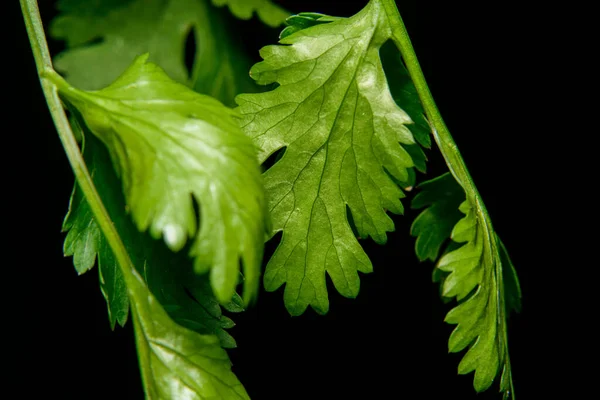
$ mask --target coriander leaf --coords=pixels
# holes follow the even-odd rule
[[[431,148],[431,129],[427,120],[414,84],[403,62],[399,51],[392,41],[388,41],[381,46],[380,51],[381,60],[392,96],[398,105],[410,116],[414,123],[407,125],[420,145],[427,148]],[[342,18],[316,13],[301,13],[288,17],[285,22],[286,27],[280,35],[280,40],[300,30],[317,25],[335,21]],[[403,146],[410,152],[416,167],[420,172],[425,172],[426,168],[425,164],[427,160],[420,146],[416,145]]]
[[[446,316],[446,322],[458,325],[450,337],[449,351],[458,352],[470,346],[468,351],[459,366],[459,373],[464,374],[475,371],[474,387],[479,392],[487,389],[502,370],[500,388],[507,398],[512,390],[511,372],[506,339],[506,317],[511,310],[519,311],[521,294],[518,279],[505,247],[496,234],[492,232],[481,212],[466,199],[465,192],[449,172],[438,177],[419,185],[420,192],[413,199],[411,206],[416,209],[426,207],[413,222],[410,234],[417,236],[416,253],[421,261],[428,259],[436,261],[443,243],[448,239],[452,240],[440,258],[433,273],[433,280],[440,283],[440,294],[445,304],[455,297],[459,304]],[[490,239],[490,231],[495,240]]]
[[[62,232],[68,232],[65,239],[63,250],[65,256],[73,256],[74,264],[76,271],[81,275],[94,267],[101,237],[101,233],[98,227],[93,220],[91,211],[81,192],[75,187],[72,193],[68,212],[62,227]]]
[[[233,321],[222,314],[220,306],[214,296],[207,277],[194,275],[192,262],[185,255],[172,253],[163,243],[154,240],[147,234],[139,232],[127,214],[120,182],[113,169],[108,151],[86,128],[73,119],[73,128],[85,138],[84,157],[95,185],[98,189],[106,208],[133,263],[144,278],[151,291],[176,323],[202,334],[215,334],[219,337],[222,347],[229,348],[237,347],[235,341],[225,329],[234,327]],[[93,218],[88,205],[79,188],[75,187],[67,220],[71,224],[65,224],[65,229],[70,229],[65,242],[80,242],[88,244],[97,251],[101,278],[101,289],[107,300],[112,325],[114,326],[113,316],[124,312],[125,319],[117,321],[123,326],[127,315],[128,305],[126,288],[119,268],[105,240]],[[238,312],[243,310],[239,296],[235,294],[232,302],[223,306],[230,311]],[[83,230],[74,230],[73,226],[84,226]],[[90,241],[83,240],[90,235],[96,240]],[[111,279],[112,275],[107,276],[106,270],[116,275]],[[81,260],[74,258],[76,268]],[[71,238],[76,232],[81,232],[75,239]]]
[[[109,317],[109,321],[113,330],[117,321],[122,328],[127,321],[129,310],[129,300],[127,295],[126,286],[122,273],[117,264],[114,256],[103,236],[99,242],[98,255],[98,267],[100,286],[101,291],[107,303]],[[90,224],[90,229],[100,230],[93,221],[93,228]]]
[[[418,187],[419,191],[412,200],[411,207],[415,209],[425,208],[415,219],[411,228],[411,234],[417,237],[415,246],[416,254],[420,261],[428,259],[435,262],[438,258],[439,251],[443,243],[450,238],[453,227],[462,218],[458,208],[465,198],[464,191],[449,172],[438,177],[421,183]]]
[[[399,51],[392,41],[388,41],[381,47],[381,56],[384,69],[392,95],[397,104],[410,116],[414,123],[408,126],[417,142],[422,146],[426,148],[431,148],[431,128],[425,116],[424,111],[415,86],[403,62]],[[423,166],[418,169],[424,172],[424,165],[425,159],[423,159]]]
[[[269,0],[212,0],[212,3],[216,6],[222,6],[227,5],[233,15],[240,19],[247,20],[251,18],[253,13],[256,12],[261,21],[272,27],[280,26],[290,14],[288,11],[274,4]]]
[[[145,285],[143,280],[139,275],[134,273],[128,283],[128,290],[132,299],[132,318],[134,322],[137,346],[144,385],[147,398],[152,399],[249,399],[248,394],[231,370],[231,363],[226,353],[219,344],[219,340],[214,335],[201,335],[174,323]]]
[[[347,218],[348,207],[360,238],[372,237],[379,244],[386,243],[386,233],[394,230],[394,225],[386,210],[399,214],[404,211],[400,200],[405,195],[394,181],[405,182],[410,178],[407,170],[415,164],[401,144],[414,144],[414,139],[406,125],[412,122],[409,116],[398,107],[391,96],[379,56],[379,47],[388,40],[390,35],[386,13],[378,1],[372,1],[354,17],[317,25],[296,32],[279,40],[282,45],[266,46],[260,53],[264,60],[251,68],[251,75],[260,84],[278,83],[279,87],[268,93],[239,95],[236,99],[243,117],[242,127],[260,149],[259,158],[262,163],[273,153],[285,149],[284,156],[263,174],[273,225],[271,235],[283,230],[281,242],[266,266],[264,281],[266,290],[273,291],[285,284],[285,306],[292,315],[300,315],[310,304],[319,314],[327,313],[329,305],[325,275],[326,271],[342,296],[355,297],[359,290],[358,272],[372,272],[372,265],[353,233]]]
[[[297,14],[289,16],[285,21],[286,28],[284,28],[280,34],[280,40],[298,31],[317,25],[330,22],[341,19],[340,17],[336,17],[330,16],[323,14],[311,12],[302,12]]]
[[[459,210],[465,215],[454,227],[451,234],[452,241],[464,244],[460,247],[447,253],[439,259],[436,268],[448,274],[443,281],[442,292],[443,297],[455,297],[459,304],[446,315],[445,322],[457,325],[449,338],[449,352],[459,352],[468,347],[467,352],[460,363],[458,369],[459,374],[466,374],[475,371],[474,380],[474,388],[478,393],[490,387],[496,377],[501,374],[500,390],[507,399],[512,391],[512,381],[510,361],[508,352],[506,319],[507,315],[507,306],[503,278],[503,268],[513,268],[505,263],[506,257],[502,256],[494,233],[479,207],[478,202],[474,207],[471,200],[467,199],[461,204]]]
[[[402,61],[400,52],[390,40],[381,46],[380,51],[381,60],[392,96],[398,105],[416,122],[408,125],[416,140],[423,146],[429,148],[431,144],[430,134],[431,130],[427,121],[414,85]],[[288,36],[300,30],[317,25],[335,21],[342,18],[316,13],[300,13],[290,16],[285,22],[286,28],[280,33],[280,39]],[[426,172],[426,164],[427,158],[420,146],[416,144],[403,146],[412,158],[416,169],[422,172]],[[408,191],[415,185],[416,177],[413,168],[407,170],[409,174],[407,181],[397,183]]]
[[[121,274],[126,296],[129,300],[140,361],[140,366],[147,398],[156,399],[249,399],[248,395],[231,370],[231,364],[226,352],[221,347],[223,336],[216,332],[220,336],[200,334],[177,324],[170,318],[158,300],[148,288],[140,275],[127,266],[121,271],[103,237],[100,233],[101,244],[97,246],[99,260],[108,259]],[[95,183],[100,190],[103,201],[132,261],[144,272],[161,270],[165,279],[162,285],[154,287],[154,292],[164,296],[163,291],[168,290],[176,275],[177,265],[164,264],[165,257],[156,257],[156,250],[165,248],[138,231],[125,213],[125,205],[117,177],[110,164],[110,158],[106,149],[93,135],[85,132],[84,155]],[[88,207],[77,187],[71,203],[80,205],[71,209],[68,219],[73,220],[73,226],[87,221],[88,229],[98,229],[89,213],[79,211]],[[204,278],[206,293],[210,295],[210,287]],[[74,129],[81,131],[81,126],[74,124]],[[179,293],[184,293],[183,288],[178,288]],[[210,326],[210,319],[204,327]]]
[[[241,131],[235,119],[235,113],[210,97],[201,95],[173,81],[156,64],[148,63],[147,55],[138,57],[127,71],[109,87],[95,92],[85,92],[74,88],[56,74],[48,75],[58,87],[60,95],[80,112],[88,128],[107,146],[113,165],[121,179],[127,205],[137,228],[142,231],[148,230],[153,238],[162,237],[171,250],[179,251],[190,238],[189,254],[194,258],[194,267],[197,273],[210,272],[211,283],[219,301],[225,303],[231,301],[239,276],[239,265],[241,257],[245,279],[244,299],[249,302],[256,294],[263,247],[266,212],[263,187],[254,147]],[[199,204],[201,218],[194,210],[196,200]]]
[[[235,327],[235,322],[223,314],[221,306],[213,295],[210,283],[205,277],[195,275],[191,269],[179,268],[163,268],[161,269],[155,268],[147,272],[146,279],[150,285],[160,288],[160,294],[157,298],[174,321],[178,324],[202,334],[216,334],[223,348],[237,348],[236,340],[225,330]],[[222,306],[231,312],[237,312],[244,311],[240,297],[236,294],[231,302]],[[155,276],[150,275],[153,271]]]
[[[107,303],[110,326],[113,331],[117,323],[123,327],[128,319],[129,303],[125,285],[122,274],[106,241],[94,219],[88,204],[79,188],[75,186],[71,199],[68,213],[63,224],[63,232],[68,232],[64,244],[64,256],[73,256],[73,260],[76,271],[81,274],[93,268],[97,257],[101,291]],[[95,165],[93,162],[88,164],[91,174],[95,175]],[[74,130],[80,130],[74,120]]]
[[[209,329],[207,333],[217,333],[218,336],[198,333],[176,324],[167,314],[156,297],[150,291],[139,274],[133,271],[123,274],[101,232],[99,232],[100,243],[96,246],[99,260],[107,260],[116,271],[120,271],[122,287],[131,306],[142,375],[147,398],[158,399],[200,399],[211,398],[234,399],[247,399],[248,395],[231,370],[231,364],[226,353],[219,345],[227,342],[219,331],[225,332],[221,329],[214,332]],[[99,188],[103,201],[132,261],[147,274],[150,271],[163,271],[163,276],[170,277],[154,288],[154,293],[164,294],[165,289],[169,289],[178,266],[164,263],[168,257],[156,257],[162,247],[147,236],[139,232],[126,214],[123,195],[119,188],[119,182],[110,164],[110,157],[106,149],[90,132],[81,133],[85,127],[75,123],[72,128],[79,131],[84,139],[84,156],[95,184]],[[73,221],[73,225],[87,225],[88,229],[99,230],[90,212],[80,212],[90,209],[85,199],[76,186],[71,203],[71,208],[67,220]],[[207,292],[210,296],[210,286],[206,285]],[[179,265],[179,269],[191,266]],[[210,326],[209,318],[204,326]],[[177,291],[184,293],[181,286]]]
[[[254,91],[256,86],[247,74],[250,63],[243,51],[231,38],[225,18],[205,0],[134,0],[91,3],[87,0],[62,0],[57,3],[60,13],[52,22],[49,33],[56,39],[66,40],[67,50],[54,57],[54,63],[57,70],[64,73],[71,84],[81,89],[96,90],[107,86],[120,76],[138,55],[149,52],[151,60],[163,68],[172,79],[190,86],[197,91],[216,97],[228,105],[233,105],[233,97],[241,91]],[[192,71],[188,72],[184,61],[186,40],[190,34],[196,37],[196,53]]]

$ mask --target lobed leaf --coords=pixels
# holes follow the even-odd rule
[[[132,317],[134,321],[137,346],[140,359],[141,370],[147,398],[154,399],[188,399],[192,400],[215,399],[249,399],[247,392],[231,370],[231,363],[225,350],[220,347],[218,338],[213,335],[202,335],[175,324],[144,284],[143,279],[135,273],[128,286],[128,290],[132,299]]]
[[[194,317],[202,327],[195,332],[173,322],[155,296],[151,293],[139,274],[134,274],[132,279],[125,279],[100,231],[96,245],[100,268],[104,259],[112,271],[119,271],[119,285],[106,285],[103,292],[107,298],[113,326],[113,307],[108,298],[123,297],[131,305],[141,370],[147,397],[154,399],[204,399],[208,398],[231,399],[249,399],[248,395],[231,370],[231,364],[226,353],[220,346],[235,347],[235,342],[222,328],[231,327],[231,320],[221,316],[217,325],[215,315],[208,316],[199,314]],[[123,201],[114,201],[119,194],[115,187],[100,185],[117,179],[109,164],[97,162],[101,159],[108,161],[106,150],[95,144],[92,135],[86,141],[86,161],[91,168],[95,182],[103,193],[103,201],[110,209],[119,211],[110,215],[135,263],[146,271],[173,271],[173,265],[160,265],[164,258],[154,257],[157,246],[149,241],[147,236],[138,232],[125,215]],[[80,211],[89,207],[77,188],[72,199],[80,199],[79,206],[70,210],[68,219],[76,223],[89,222],[87,229],[94,230],[98,229],[93,219],[89,219],[89,213]],[[172,286],[172,280],[166,279],[154,287],[154,292],[164,296]],[[211,298],[210,286],[204,291],[196,299]],[[170,293],[184,293],[181,279],[177,290]],[[139,259],[140,254],[147,255],[148,259]],[[116,316],[117,321],[123,325],[125,321]],[[218,306],[215,299],[211,304]],[[125,307],[125,317],[129,308]],[[166,276],[178,276],[172,273]],[[76,246],[80,251],[82,246]],[[184,281],[187,286],[190,281]]]
[[[417,187],[419,191],[412,200],[411,207],[415,209],[426,208],[414,219],[411,229],[411,235],[416,236],[415,251],[420,261],[428,260],[437,261],[442,244],[449,239],[454,226],[462,218],[458,208],[465,198],[464,192],[450,173],[446,173],[438,177],[421,183]]]
[[[214,296],[207,277],[194,275],[192,263],[184,255],[172,253],[163,243],[153,240],[149,235],[139,232],[127,214],[125,203],[118,178],[113,170],[108,152],[94,136],[82,126],[74,118],[72,126],[85,137],[84,157],[95,184],[133,263],[144,278],[148,287],[176,323],[203,334],[214,334],[218,336],[223,347],[228,348],[236,347],[235,341],[225,329],[233,327],[234,323],[222,313],[220,305]],[[97,253],[101,283],[101,289],[107,301],[111,325],[114,329],[115,321],[123,326],[126,321],[129,305],[125,283],[120,269],[107,243],[91,213],[87,202],[76,185],[73,193],[65,227],[68,233],[64,244],[71,243],[78,249],[83,249],[83,244],[89,245],[95,252],[91,258],[92,267]],[[228,311],[237,312],[243,310],[239,296],[235,294],[231,303],[223,305]],[[87,262],[75,252],[74,264],[77,269]],[[85,226],[84,230],[74,230],[73,226]],[[93,241],[84,240],[90,236],[94,237]]]
[[[407,125],[413,120],[393,101],[379,55],[379,49],[390,37],[387,17],[379,1],[371,1],[359,14],[347,19],[330,18],[331,22],[314,25],[283,37],[278,45],[264,47],[260,53],[264,60],[251,68],[251,76],[260,84],[278,83],[279,87],[267,93],[239,95],[236,99],[243,117],[242,127],[260,149],[259,158],[262,163],[276,151],[284,151],[283,156],[263,174],[273,225],[271,235],[283,230],[281,242],[268,263],[264,277],[265,289],[272,291],[285,284],[284,298],[287,309],[293,315],[300,315],[309,305],[319,313],[327,313],[329,305],[325,275],[329,274],[337,290],[346,297],[355,297],[359,290],[358,272],[372,272],[372,264],[355,237],[347,217],[348,208],[360,238],[372,237],[377,243],[386,243],[386,233],[394,230],[394,225],[386,210],[399,214],[404,210],[399,198],[405,197],[397,183],[409,181],[409,170],[415,164],[404,146],[416,143]]]
[[[129,302],[122,274],[106,241],[94,219],[88,204],[79,188],[75,186],[71,198],[68,213],[63,224],[63,232],[67,232],[64,244],[64,256],[73,256],[73,262],[77,273],[82,274],[93,268],[97,260],[101,292],[106,300],[110,325],[113,331],[117,323],[123,327],[128,319]],[[92,163],[88,165],[93,173],[95,169]]]
[[[114,166],[121,180],[127,206],[138,229],[142,231],[148,230],[153,238],[162,238],[172,251],[181,250],[190,238],[189,254],[194,258],[194,267],[197,273],[210,272],[211,283],[220,302],[229,302],[234,294],[239,276],[238,268],[241,258],[245,277],[245,298],[247,302],[256,295],[262,252],[266,216],[262,181],[253,145],[240,131],[233,112],[214,99],[198,94],[183,86],[174,82],[157,66],[146,62],[147,56],[141,56],[115,83],[100,91],[83,93],[56,77],[61,95],[79,111],[89,129],[107,146]],[[195,209],[198,202],[200,216]]]
[[[500,390],[507,399],[512,393],[511,369],[506,338],[506,319],[510,310],[520,310],[520,290],[516,273],[504,247],[486,219],[478,203],[470,199],[465,199],[465,193],[449,172],[439,177],[423,183],[419,187],[423,190],[413,199],[412,208],[425,208],[413,223],[411,233],[417,237],[416,250],[419,259],[436,261],[443,242],[450,238],[453,242],[439,259],[433,278],[441,284],[442,299],[456,298],[458,304],[446,315],[445,322],[457,325],[450,337],[448,347],[450,352],[467,351],[458,368],[459,375],[474,372],[474,389],[479,392],[488,389],[496,378],[501,375]],[[456,208],[463,214],[462,218],[456,215]]]

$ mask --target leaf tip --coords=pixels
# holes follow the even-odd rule
[[[169,223],[164,226],[162,230],[162,235],[166,244],[172,251],[176,252],[182,249],[186,242],[186,234],[184,230],[181,226]]]

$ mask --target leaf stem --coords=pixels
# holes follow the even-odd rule
[[[59,75],[54,71],[38,6],[37,0],[20,0],[20,4],[43,92],[56,128],[77,182],[89,204],[94,216],[102,231],[121,268],[128,287],[132,279],[136,279],[136,273],[125,247],[94,185],[70,125],[58,93],[56,85],[48,78],[51,77],[55,78]]]
[[[486,238],[489,242],[494,253],[498,254],[498,245],[488,212],[467,168],[458,148],[447,127],[438,109],[424,76],[404,23],[394,0],[378,0],[383,7],[389,19],[389,24],[392,39],[400,52],[410,76],[416,88],[418,95],[431,126],[434,138],[442,154],[451,173],[465,191],[467,199],[476,207],[478,218],[480,218],[485,231]],[[502,339],[507,347],[507,336],[502,266],[496,264],[494,271],[497,284],[497,291],[496,295],[499,301],[497,305],[498,325],[502,333]],[[511,377],[510,386],[510,395],[515,399],[513,382]]]
[[[394,0],[380,0],[390,20],[390,26],[393,40],[400,52],[416,88],[419,97],[432,128],[434,138],[451,172],[457,181],[467,193],[467,197],[480,199],[479,195],[461,155],[438,109],[424,76],[405,26]]]

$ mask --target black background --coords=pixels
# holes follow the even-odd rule
[[[5,270],[19,272],[18,278],[4,280],[9,298],[6,321],[13,320],[8,331],[16,344],[7,349],[18,356],[11,364],[16,379],[36,375],[20,387],[27,392],[38,391],[52,398],[77,399],[99,398],[143,399],[131,323],[112,332],[109,327],[104,300],[98,288],[96,270],[77,277],[70,259],[63,258],[61,226],[74,180],[43,98],[17,1],[4,9],[13,25],[2,63],[9,68],[7,98],[4,150],[5,172],[3,196],[11,239],[6,246]],[[524,294],[523,313],[510,319],[509,338],[516,388],[520,399],[536,398],[544,378],[539,355],[545,352],[539,338],[545,329],[540,316],[548,304],[542,299],[538,273],[543,245],[535,240],[542,212],[535,205],[542,195],[535,179],[549,173],[539,158],[540,127],[536,122],[538,96],[532,86],[535,75],[537,34],[530,21],[505,2],[437,2],[397,1],[433,95],[462,153],[490,213],[496,230],[507,246],[519,274]],[[431,284],[431,263],[418,263],[414,254],[414,240],[407,232],[416,213],[408,209],[405,217],[396,217],[396,232],[390,234],[387,246],[363,243],[374,264],[375,273],[361,276],[361,291],[357,299],[345,299],[330,289],[330,314],[321,317],[309,310],[301,317],[290,318],[283,305],[282,290],[272,293],[261,292],[257,306],[234,318],[238,326],[231,330],[239,348],[230,352],[236,373],[253,399],[372,399],[395,398],[499,399],[495,384],[489,392],[478,395],[472,390],[472,375],[456,376],[459,355],[447,355],[447,340],[452,327],[441,322],[448,309],[439,301],[437,287]],[[280,1],[293,12],[314,11],[343,16],[353,15],[365,2],[306,1]],[[251,38],[259,23],[239,23],[239,37],[247,40],[249,49],[265,44]],[[440,156],[432,149],[429,178],[444,172]],[[52,1],[39,1],[45,23],[54,16]],[[53,52],[62,48],[60,43],[50,42]]]

